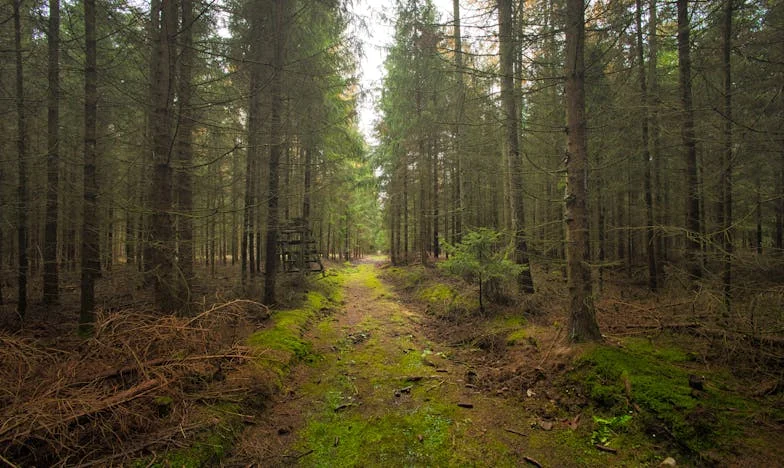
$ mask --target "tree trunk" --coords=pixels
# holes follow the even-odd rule
[[[192,87],[192,73],[194,58],[193,45],[193,7],[192,0],[181,0],[181,9],[182,30],[180,34],[181,39],[180,70],[178,89],[179,118],[176,144],[178,165],[177,177],[178,225],[179,232],[178,263],[181,274],[178,284],[177,293],[180,307],[188,307],[192,279],[194,275],[193,268],[194,249],[193,240],[193,210],[192,163],[193,159],[192,136],[194,123],[191,105]]]
[[[96,140],[97,124],[97,75],[96,8],[95,0],[84,0],[85,26],[85,75],[84,94],[85,98],[84,111],[85,124],[84,135],[84,170],[83,189],[84,204],[82,232],[81,291],[79,323],[80,332],[85,333],[91,331],[94,320],[94,283],[100,272],[99,231],[97,200],[98,187],[96,174],[97,156]]]
[[[677,0],[678,26],[677,40],[678,46],[679,70],[679,82],[681,94],[681,103],[684,116],[681,134],[685,151],[686,180],[687,196],[686,204],[687,256],[689,270],[693,279],[698,279],[702,277],[701,258],[700,199],[698,177],[697,155],[694,114],[692,100],[690,42],[690,27],[688,13],[688,0]]]
[[[731,58],[732,34],[733,0],[725,0],[724,5],[723,46],[722,50],[723,56],[724,114],[724,148],[722,166],[722,201],[723,209],[719,211],[722,218],[724,262],[723,269],[723,287],[725,310],[725,318],[729,318],[731,306],[733,235],[733,213],[732,209],[733,197],[733,153],[732,149],[733,141],[732,106],[732,81]]]
[[[439,188],[438,156],[439,152],[435,140],[432,145],[431,156],[432,165],[431,170],[433,196],[432,199],[432,214],[433,218],[432,223],[432,229],[433,255],[436,260],[439,258],[440,254],[439,223],[440,219],[439,206]]]
[[[28,205],[27,184],[27,155],[26,150],[27,138],[22,51],[21,26],[21,6],[22,0],[14,0],[13,6],[16,73],[17,144],[18,172],[18,180],[17,193],[18,197],[17,224],[18,250],[19,249],[17,274],[18,280],[18,297],[17,312],[20,319],[24,319],[27,309],[27,284],[29,263],[28,258],[28,239],[27,216]]]
[[[256,63],[250,63],[250,90],[248,120],[248,146],[246,156],[245,187],[241,247],[241,276],[244,283],[247,274],[251,279],[255,275],[256,267],[254,245],[254,217],[256,201],[255,196],[256,167],[260,153],[259,130],[261,106],[260,97],[260,65]]]
[[[589,232],[587,206],[587,179],[588,163],[586,126],[584,81],[585,77],[584,54],[584,0],[567,0],[566,53],[567,157],[566,163],[567,179],[566,212],[567,236],[567,263],[570,306],[569,337],[574,342],[602,340],[595,314],[591,293],[591,273],[588,265],[589,257]]]
[[[428,247],[426,196],[428,176],[427,175],[427,167],[428,163],[425,152],[425,136],[424,131],[422,95],[423,91],[421,88],[423,79],[417,71],[417,76],[416,80],[417,84],[417,88],[415,94],[416,118],[417,126],[416,133],[418,158],[417,162],[419,195],[418,200],[418,231],[416,239],[417,245],[419,251],[420,259],[423,265],[427,265],[428,261],[427,245]]]
[[[173,275],[174,261],[174,238],[171,219],[172,201],[172,181],[171,126],[173,99],[172,81],[175,56],[175,40],[177,33],[177,17],[175,0],[161,0],[160,21],[155,47],[157,56],[156,67],[153,71],[154,99],[153,130],[153,171],[151,197],[152,212],[150,241],[152,244],[150,264],[154,277],[155,297],[156,306],[162,311],[169,312],[175,309],[175,288]]]
[[[310,222],[311,208],[312,163],[312,158],[314,150],[310,145],[304,149],[304,152],[303,199],[302,208],[302,217],[305,221],[306,227],[308,227]]]
[[[6,280],[4,270],[3,259],[4,245],[5,241],[4,236],[4,230],[0,224],[0,306],[5,305],[5,298],[3,292],[3,286]],[[0,187],[5,181],[5,176],[1,163],[0,166]],[[0,206],[5,206],[2,190],[0,190]],[[5,126],[0,122],[0,134],[4,134]],[[0,223],[5,224],[5,216],[0,216]],[[0,142],[0,150],[4,150],[6,146]]]
[[[60,17],[59,0],[49,0],[48,50],[48,95],[47,138],[48,142],[46,207],[44,242],[44,259],[43,302],[49,306],[59,303],[59,283],[57,249],[59,177],[59,53],[60,43],[59,39]]]
[[[779,172],[776,185],[778,200],[776,204],[776,218],[775,241],[775,247],[781,251],[784,250],[784,149],[782,149],[779,158]]]
[[[453,206],[454,218],[454,234],[453,243],[458,243],[462,239],[464,202],[463,198],[465,191],[462,186],[463,182],[462,166],[463,162],[462,131],[461,127],[463,122],[465,99],[465,93],[461,29],[460,11],[459,0],[453,0],[454,30],[455,52],[455,64],[457,79],[457,113],[453,133],[455,165],[454,174],[455,206]]]
[[[661,231],[661,226],[665,224],[664,217],[664,206],[663,193],[665,189],[661,182],[661,174],[663,170],[662,152],[660,151],[659,98],[657,69],[658,51],[657,24],[658,25],[656,0],[649,0],[648,41],[649,54],[648,63],[649,89],[648,113],[650,117],[651,137],[650,156],[653,163],[653,170],[655,198],[654,203],[654,220],[657,234],[655,238],[656,246],[654,250],[656,256],[657,270],[657,279],[661,280],[662,272],[661,262],[667,259],[665,238]]]
[[[756,224],[754,246],[757,254],[763,254],[763,241],[762,218],[762,192],[760,171],[755,171],[755,224]]]
[[[522,162],[518,137],[518,118],[517,103],[514,91],[514,72],[513,68],[514,56],[512,7],[511,0],[498,0],[501,79],[501,89],[507,145],[507,159],[510,175],[511,196],[513,216],[514,244],[514,258],[516,263],[524,267],[517,279],[520,290],[526,293],[533,293],[534,289],[527,249],[524,221]]]
[[[275,0],[274,7],[274,51],[272,65],[273,73],[271,85],[271,118],[268,193],[268,205],[266,237],[264,292],[263,303],[270,305],[276,303],[276,284],[279,259],[277,248],[279,229],[279,215],[278,211],[279,199],[279,179],[280,159],[284,144],[282,140],[282,118],[283,102],[282,95],[283,69],[285,61],[285,26],[284,9],[286,4],[285,0]]]
[[[236,263],[239,252],[238,239],[239,234],[238,229],[238,219],[237,200],[238,196],[237,183],[237,177],[239,172],[238,157],[237,152],[233,150],[232,155],[231,190],[231,226],[230,233],[231,237],[230,244],[231,264],[233,267]]]
[[[408,191],[408,155],[407,151],[403,151],[403,163],[401,169],[403,173],[402,175],[403,183],[403,235],[404,239],[403,252],[403,258],[404,264],[409,264],[409,214]]]
[[[642,21],[642,0],[636,0],[636,12],[637,42],[639,67],[639,83],[641,95],[641,101],[644,105],[641,121],[642,141],[642,150],[644,174],[645,228],[648,271],[648,285],[650,290],[655,292],[658,288],[656,242],[655,244],[654,227],[655,223],[653,209],[650,142],[649,135],[649,111],[648,106],[649,102],[646,78],[646,72],[644,56]]]

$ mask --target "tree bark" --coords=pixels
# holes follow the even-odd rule
[[[82,234],[81,289],[81,299],[79,321],[79,328],[82,333],[89,332],[95,320],[94,309],[95,296],[94,283],[100,272],[99,229],[97,203],[98,186],[96,173],[97,157],[96,137],[97,127],[97,68],[96,19],[96,0],[84,0],[85,28],[85,48],[84,93],[85,97],[84,110],[85,125],[84,134],[83,196],[84,200]]]
[[[182,30],[179,34],[181,38],[180,69],[178,88],[178,95],[179,113],[176,146],[176,152],[178,163],[177,180],[178,222],[177,226],[179,231],[178,261],[181,277],[177,282],[180,286],[177,292],[180,307],[187,307],[193,276],[194,258],[193,231],[193,194],[192,171],[191,167],[193,161],[192,136],[194,124],[191,102],[192,92],[192,74],[194,58],[193,45],[193,7],[192,0],[181,0],[181,10]]]
[[[760,171],[755,171],[755,216],[755,223],[756,227],[755,232],[754,247],[757,254],[761,255],[763,252],[763,241],[762,218],[762,191]]]
[[[24,83],[21,30],[21,8],[22,0],[14,0],[13,4],[15,56],[16,68],[16,83],[17,138],[18,180],[17,192],[18,200],[17,214],[18,264],[17,272],[18,282],[17,286],[18,292],[17,315],[23,320],[27,310],[27,284],[29,263],[27,250],[28,244],[27,212],[28,208],[27,181],[27,155],[26,150],[27,136],[24,89]]]
[[[723,144],[724,148],[722,166],[722,202],[723,208],[720,212],[722,218],[724,262],[723,267],[723,292],[725,308],[725,316],[728,320],[731,309],[733,235],[733,213],[732,209],[733,197],[733,149],[732,94],[732,80],[731,57],[733,9],[733,0],[724,0],[723,42],[722,52],[723,58],[724,118]]]
[[[665,224],[665,206],[663,194],[665,189],[660,181],[663,168],[663,154],[660,150],[660,145],[659,92],[657,71],[658,51],[658,42],[657,29],[658,21],[656,0],[650,0],[649,4],[648,37],[648,44],[649,54],[648,63],[649,91],[648,112],[650,117],[651,137],[650,155],[653,163],[653,170],[655,198],[654,203],[654,219],[658,233],[655,239],[656,244],[655,251],[657,258],[657,279],[661,280],[662,274],[661,263],[667,259],[667,243],[661,232],[661,226]]]
[[[465,101],[464,67],[463,63],[461,30],[460,9],[459,0],[453,0],[454,30],[455,52],[455,64],[457,79],[457,113],[453,133],[455,166],[454,169],[454,185],[456,206],[453,207],[454,213],[454,222],[455,228],[453,243],[461,242],[463,227],[464,195],[462,167],[463,162],[462,129]]]
[[[419,207],[417,244],[421,261],[423,265],[428,265],[427,211],[426,196],[428,181],[428,172],[427,168],[428,164],[425,148],[425,138],[424,129],[425,125],[422,118],[423,109],[422,98],[422,78],[417,71],[417,87],[415,95],[417,128],[417,141],[418,159],[417,164],[419,179],[419,196],[418,203]]]
[[[779,164],[777,181],[776,186],[776,191],[778,198],[776,205],[775,247],[781,251],[784,250],[784,146],[779,154]],[[782,141],[782,147],[784,144]]]
[[[276,303],[276,288],[277,272],[279,265],[278,245],[279,227],[279,179],[280,159],[284,146],[282,128],[282,118],[281,114],[283,109],[282,87],[285,58],[285,24],[284,11],[286,4],[285,0],[274,0],[274,49],[272,65],[271,98],[271,116],[269,169],[268,192],[268,207],[266,233],[264,292],[263,303],[271,305]]]
[[[403,264],[409,264],[409,214],[408,191],[408,153],[404,149],[403,154],[403,162],[401,166],[403,185],[403,238],[404,242],[403,249]]]
[[[587,206],[587,178],[588,164],[584,82],[585,78],[584,49],[585,34],[584,27],[584,0],[567,0],[566,12],[567,16],[566,37],[566,101],[567,123],[567,158],[566,162],[567,180],[566,211],[567,237],[567,267],[570,304],[569,336],[571,341],[576,342],[602,340],[596,318],[591,293],[591,273],[588,265],[589,257],[589,232]]]
[[[639,83],[641,95],[641,101],[644,105],[641,121],[643,166],[644,170],[644,198],[646,211],[645,226],[646,246],[648,269],[648,285],[650,290],[655,292],[658,288],[658,275],[656,247],[654,232],[654,226],[655,222],[653,208],[650,141],[649,134],[649,103],[644,55],[644,47],[642,23],[642,0],[636,0],[636,11],[637,41],[639,68]]]
[[[2,253],[4,252],[4,247],[5,241],[3,229],[0,226],[0,306],[5,305],[5,299],[3,291],[3,286],[6,280],[3,265]],[[0,167],[0,185],[5,182],[5,174],[1,164]],[[0,206],[4,206],[5,202],[2,191],[0,189]],[[0,134],[4,134],[5,126],[0,122]],[[0,222],[5,222],[5,216],[0,216]],[[6,145],[0,145],[0,150],[4,150]]]
[[[161,311],[170,312],[176,308],[175,287],[173,275],[174,263],[174,239],[171,215],[172,207],[172,184],[173,178],[171,145],[172,139],[173,75],[173,67],[175,59],[177,24],[177,13],[175,0],[161,0],[160,21],[155,48],[157,58],[153,72],[153,103],[154,107],[153,120],[153,171],[151,195],[152,214],[151,227],[152,258],[150,264],[154,278],[155,304]]]
[[[432,237],[433,255],[436,260],[440,257],[439,223],[440,219],[439,206],[439,188],[438,156],[439,152],[437,146],[437,141],[432,141],[431,148],[431,158],[432,164],[431,168],[432,186],[432,214],[433,218],[432,223]]]
[[[243,283],[248,273],[251,278],[255,275],[256,267],[254,244],[254,216],[256,201],[255,193],[256,167],[260,151],[258,132],[258,126],[260,122],[260,77],[259,64],[251,63],[250,96],[248,118],[248,146],[246,156],[245,187],[241,247],[241,274]]]
[[[59,39],[60,17],[59,0],[49,0],[48,50],[48,87],[47,144],[48,148],[47,163],[47,180],[44,246],[44,260],[43,301],[47,306],[59,303],[59,283],[57,249],[59,177],[59,55],[60,43]]]
[[[302,218],[305,220],[306,227],[309,227],[311,212],[312,168],[312,160],[315,149],[309,144],[304,150],[304,163],[303,186]]]
[[[504,120],[507,144],[507,159],[510,175],[511,197],[513,216],[514,244],[514,258],[516,263],[524,267],[517,279],[518,285],[521,291],[527,293],[534,293],[534,288],[528,255],[524,221],[523,183],[522,170],[522,160],[519,145],[518,132],[519,118],[514,90],[514,56],[512,7],[511,0],[498,0],[501,79],[501,91],[504,113]]]
[[[690,39],[690,27],[688,13],[688,0],[677,0],[678,30],[677,37],[679,65],[679,83],[681,95],[681,104],[684,115],[681,134],[685,152],[686,181],[687,195],[686,204],[687,258],[689,271],[693,279],[698,279],[702,277],[701,258],[700,198],[699,191],[697,157],[694,114],[692,99]]]

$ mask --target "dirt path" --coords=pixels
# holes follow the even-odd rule
[[[399,302],[391,291],[378,280],[374,265],[360,265],[349,275],[345,288],[345,307],[317,323],[306,336],[313,345],[314,362],[301,365],[286,380],[284,391],[272,402],[256,425],[245,433],[232,462],[256,464],[262,466],[444,466],[448,465],[519,466],[529,463],[526,458],[548,457],[548,465],[562,466],[575,463],[571,453],[559,461],[552,449],[558,445],[558,431],[549,432],[531,428],[535,419],[511,399],[481,393],[470,383],[475,375],[465,364],[453,361],[447,345],[428,341],[422,329],[422,315]]]

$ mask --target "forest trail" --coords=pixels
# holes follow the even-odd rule
[[[351,269],[345,285],[344,307],[319,321],[307,334],[315,357],[313,362],[297,366],[284,385],[284,389],[267,408],[257,425],[244,434],[234,457],[235,461],[252,462],[265,466],[442,466],[449,465],[518,466],[526,464],[526,458],[546,457],[548,461],[562,466],[574,460],[567,450],[563,452],[564,460],[553,460],[559,430],[548,432],[532,428],[532,417],[518,404],[499,396],[480,393],[470,381],[475,375],[468,365],[451,359],[448,344],[430,341],[425,335],[422,325],[424,318],[418,311],[406,305],[379,280],[376,266],[364,264]]]

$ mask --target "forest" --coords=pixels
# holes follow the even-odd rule
[[[7,0],[0,7],[0,466],[777,466],[784,460],[784,1],[763,0]],[[370,56],[382,55],[374,80]]]

